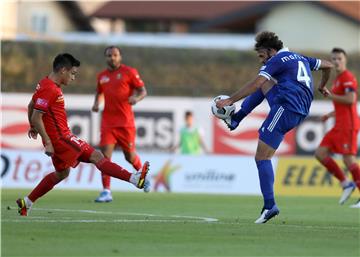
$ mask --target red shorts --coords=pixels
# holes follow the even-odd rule
[[[110,145],[114,144],[119,145],[122,149],[123,151],[128,152],[134,152],[135,150],[135,143],[136,131],[135,127],[103,127],[101,130],[100,146]]]
[[[91,155],[95,149],[90,145],[86,142],[80,139],[73,135],[69,135],[59,139],[53,142],[52,141],[55,152],[52,157],[52,161],[56,171],[62,171],[66,169],[71,167],[75,167],[81,162],[90,162],[89,160]]]
[[[333,153],[343,154],[347,154],[356,155],[357,153],[357,140],[358,130],[340,130],[332,128],[328,133],[327,133],[320,144],[321,147],[325,147],[330,149]]]

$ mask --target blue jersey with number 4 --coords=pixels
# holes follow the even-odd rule
[[[286,48],[280,50],[277,54],[268,60],[260,70],[259,75],[263,76],[269,80],[273,79],[278,83],[275,85],[277,88],[276,93],[272,102],[275,104],[279,104],[287,108],[292,111],[300,114],[307,115],[313,98],[313,82],[311,70],[318,70],[321,64],[321,60],[314,58],[304,56],[290,51]]]

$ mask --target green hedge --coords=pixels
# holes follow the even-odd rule
[[[124,63],[137,68],[146,84],[149,94],[159,96],[213,96],[219,94],[230,94],[256,75],[260,66],[257,61],[256,54],[252,51],[214,50],[129,47],[121,45]],[[69,52],[82,61],[78,80],[64,90],[68,93],[83,93],[90,94],[94,92],[96,75],[99,71],[105,68],[105,62],[103,54],[104,45],[74,44],[67,44],[55,42],[23,42],[3,41],[1,50],[2,64],[1,68],[2,76],[2,92],[32,92],[38,80],[50,72],[52,61],[55,55],[61,52]],[[349,68],[356,73],[358,79],[360,74],[360,59],[359,55],[349,56]],[[310,54],[324,58],[329,57],[325,55]],[[319,81],[319,74],[315,74],[315,81]]]

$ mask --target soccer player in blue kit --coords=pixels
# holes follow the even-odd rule
[[[238,126],[241,120],[266,98],[270,106],[270,110],[267,117],[259,129],[259,139],[255,157],[264,203],[260,216],[254,223],[265,223],[272,218],[279,214],[280,211],[275,202],[273,187],[274,185],[274,175],[271,160],[277,148],[278,148],[286,133],[300,124],[308,114],[311,103],[313,99],[313,81],[311,73],[312,70],[322,70],[322,75],[318,90],[325,96],[329,94],[329,90],[325,87],[330,75],[330,71],[333,66],[329,61],[308,57],[289,51],[289,49],[283,47],[283,43],[274,32],[265,31],[258,34],[255,39],[255,50],[260,61],[263,65],[260,70],[256,78],[249,82],[243,87],[233,94],[230,98],[217,101],[217,107],[220,108],[230,105],[246,97],[239,111],[231,116],[231,118],[225,121],[230,129],[233,130]]]

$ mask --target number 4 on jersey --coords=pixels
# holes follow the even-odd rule
[[[303,62],[302,61],[298,61],[298,66],[297,79],[300,83],[305,84],[308,88],[312,87],[310,85],[311,79],[308,75],[306,68]]]

